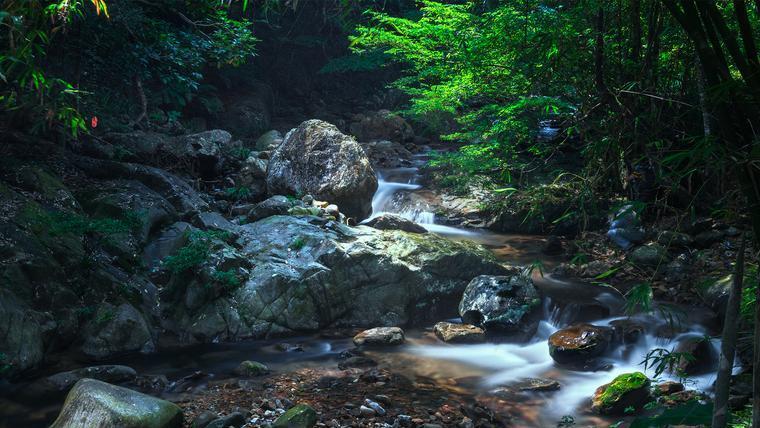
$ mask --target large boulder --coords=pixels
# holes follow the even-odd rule
[[[368,217],[372,212],[371,201],[377,187],[377,179],[368,158],[361,147],[354,139],[343,134],[334,125],[318,120],[308,120],[287,134],[283,143],[275,150],[269,163],[267,175],[267,187],[270,194],[300,195],[309,194],[320,200],[325,200],[338,205],[346,215],[360,219]]]
[[[539,295],[530,278],[515,269],[509,276],[492,276],[484,275],[476,277],[468,284],[459,306],[459,313],[465,323],[472,324],[483,328],[488,331],[497,331],[507,333],[515,333],[527,338],[534,334],[539,320],[536,315],[540,305]]]
[[[100,179],[131,179],[139,181],[169,201],[181,216],[189,216],[209,209],[208,203],[184,180],[162,169],[139,164],[118,162],[82,157],[71,158],[75,165],[90,177]]]
[[[371,162],[374,167],[385,168],[397,168],[411,165],[413,154],[400,143],[386,140],[375,140],[377,141],[361,142],[362,146],[369,157]]]
[[[259,151],[271,151],[275,149],[282,143],[284,139],[282,135],[278,130],[272,130],[265,133],[256,140],[255,145],[255,149]]]
[[[3,357],[0,361],[0,366],[13,373],[36,367],[43,360],[45,353],[45,336],[56,327],[54,321],[44,314],[33,310],[26,305],[12,293],[0,286],[0,322],[3,327],[0,330],[0,351]]]
[[[181,409],[175,404],[127,389],[91,379],[81,379],[72,389],[68,395],[61,411],[51,428],[109,428],[113,427],[126,428],[178,428],[182,426],[183,417]]]
[[[230,143],[232,139],[231,133],[223,130],[217,129],[179,137],[171,144],[166,148],[177,158],[181,161],[186,162],[191,168],[192,172],[204,178],[213,178],[218,174],[223,151]]]
[[[588,324],[576,324],[557,331],[550,336],[548,341],[550,354],[554,361],[560,364],[574,366],[580,366],[604,354],[608,349],[613,337],[613,331],[611,328],[595,326]]]
[[[601,386],[596,390],[592,399],[592,410],[603,415],[623,415],[631,411],[641,410],[651,399],[651,394],[650,390],[651,382],[642,372],[635,372],[619,375],[611,382]]]
[[[202,331],[204,340],[245,336],[262,337],[269,335],[317,331],[322,328],[363,327],[418,325],[452,317],[458,301],[471,279],[480,274],[502,274],[507,272],[485,248],[474,244],[455,242],[433,235],[411,234],[399,231],[381,231],[363,226],[353,228],[328,220],[314,217],[273,216],[240,227],[236,251],[214,249],[212,254],[233,254],[252,266],[241,278],[240,286],[213,300],[201,302],[178,315],[176,327],[179,331]],[[177,299],[186,301],[188,290]],[[183,305],[173,304],[173,308],[178,311]]]
[[[94,318],[83,331],[85,339],[81,350],[87,355],[94,358],[104,358],[119,353],[135,351],[150,352],[156,348],[148,325],[142,313],[129,304],[124,303],[117,307],[108,303],[103,303],[96,312]]]

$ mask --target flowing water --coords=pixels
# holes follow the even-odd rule
[[[478,378],[469,387],[487,391],[499,386],[513,384],[530,377],[558,380],[562,386],[558,392],[535,394],[525,398],[523,423],[535,426],[555,426],[564,415],[576,415],[576,421],[605,424],[604,420],[596,419],[587,413],[591,397],[597,387],[609,382],[620,374],[641,371],[653,378],[654,368],[645,368],[644,361],[649,353],[657,349],[671,350],[679,340],[689,337],[704,337],[710,334],[700,323],[699,312],[691,309],[676,321],[684,332],[670,338],[657,337],[656,331],[669,327],[661,316],[639,316],[632,318],[647,328],[645,333],[634,345],[620,346],[599,363],[605,370],[591,371],[573,371],[556,366],[549,353],[547,341],[550,335],[562,327],[577,313],[572,307],[560,309],[547,299],[544,305],[544,316],[534,337],[526,343],[491,343],[467,345],[447,345],[434,340],[412,340],[403,352],[413,356],[414,364],[406,366],[414,373],[444,380],[465,376]],[[451,238],[472,240],[490,247],[498,257],[513,264],[526,264],[539,260],[549,267],[558,261],[540,254],[541,239],[535,237],[499,234],[483,231],[468,230],[436,224],[434,210],[422,185],[419,167],[425,160],[425,154],[416,156],[412,167],[385,170],[379,173],[379,188],[373,200],[373,217],[386,213],[393,213],[419,223],[431,232]],[[709,392],[715,379],[715,373],[711,371],[707,374],[690,377],[686,382],[686,387]],[[595,325],[606,326],[612,321],[623,318],[619,317],[592,320]],[[561,287],[568,284],[548,275],[542,280]],[[658,381],[680,380],[666,374],[659,376]],[[719,340],[713,339],[711,343],[716,356],[720,345]],[[545,132],[550,135],[554,130],[550,129]]]
[[[709,333],[695,317],[697,312],[691,307],[682,321],[687,327],[686,332],[671,339],[659,338],[656,333],[666,322],[656,316],[640,316],[636,319],[646,327],[646,332],[636,344],[618,348],[604,359],[605,371],[573,371],[556,366],[550,356],[547,341],[548,336],[569,322],[568,316],[578,315],[566,307],[561,310],[545,298],[543,319],[533,339],[520,343],[503,342],[466,345],[450,345],[439,342],[429,330],[412,330],[407,332],[408,344],[395,349],[371,351],[371,356],[387,368],[414,378],[432,379],[442,385],[453,385],[474,395],[489,396],[494,388],[506,386],[529,377],[553,379],[561,383],[560,391],[539,393],[522,393],[509,402],[509,412],[517,417],[516,426],[537,427],[554,427],[563,415],[573,415],[578,423],[605,426],[614,420],[597,419],[587,411],[590,398],[597,387],[612,380],[617,374],[644,370],[642,362],[649,351],[659,348],[671,349],[679,338],[686,335],[704,336]],[[202,391],[209,381],[234,377],[232,370],[243,360],[261,361],[278,373],[306,367],[335,367],[341,352],[352,347],[350,338],[332,339],[311,336],[281,340],[302,347],[301,352],[284,352],[278,348],[278,341],[251,341],[165,350],[153,355],[135,355],[123,357],[110,363],[130,365],[143,375],[164,375],[174,382],[189,377],[193,391]],[[422,187],[419,167],[425,160],[424,154],[415,157],[412,167],[380,171],[379,187],[373,201],[373,217],[385,213],[394,213],[419,223],[431,232],[453,239],[472,240],[490,247],[500,259],[513,264],[528,264],[540,259],[550,266],[560,261],[543,256],[540,251],[543,240],[539,237],[498,234],[485,231],[467,230],[436,223],[434,194]],[[60,401],[44,405],[39,402],[20,404],[7,399],[0,400],[0,427],[44,427],[52,421],[60,408]],[[714,373],[688,379],[688,387],[709,391],[714,380]],[[85,364],[74,361],[59,364],[56,370],[71,369]],[[23,389],[25,385],[5,385],[3,389],[11,395]],[[181,398],[169,388],[162,395],[170,399]],[[616,318],[595,319],[593,324],[606,325]],[[555,286],[565,285],[549,276],[547,281],[555,281]],[[720,342],[713,340],[712,345],[717,350]],[[205,375],[193,377],[199,371]]]

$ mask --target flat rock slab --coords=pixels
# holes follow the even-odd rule
[[[485,331],[477,326],[466,324],[459,324],[447,322],[439,322],[434,327],[434,334],[441,340],[448,343],[481,343],[485,341]]]
[[[372,346],[395,345],[399,345],[404,343],[405,339],[404,333],[402,329],[398,327],[378,327],[367,330],[361,332],[354,337],[353,341],[356,346],[360,346],[367,345]]]

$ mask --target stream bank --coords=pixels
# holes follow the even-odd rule
[[[552,334],[578,321],[591,322],[605,334],[613,334],[615,322],[630,321],[622,312],[625,300],[618,288],[595,285],[589,280],[610,270],[587,263],[573,275],[566,250],[547,256],[547,238],[456,228],[438,214],[434,189],[425,189],[419,168],[425,161],[425,149],[418,147],[406,165],[379,166],[377,189],[367,203],[373,208],[368,223],[384,215],[395,215],[430,232],[416,233],[346,225],[351,219],[312,196],[231,194],[217,184],[229,179],[255,190],[266,178],[272,150],[249,153],[243,163],[235,157],[235,144],[224,130],[160,141],[153,155],[172,153],[201,186],[167,171],[165,162],[133,151],[133,163],[114,159],[105,147],[92,147],[98,156],[69,155],[56,167],[26,162],[7,178],[9,226],[33,243],[43,238],[63,270],[91,256],[99,276],[72,279],[72,283],[92,287],[70,291],[64,284],[57,293],[74,293],[72,300],[97,303],[90,313],[63,305],[48,313],[50,302],[34,302],[36,309],[5,308],[14,315],[21,309],[33,314],[41,349],[68,349],[68,353],[37,356],[48,361],[35,378],[97,363],[127,364],[137,372],[113,381],[177,402],[185,409],[186,422],[206,410],[225,415],[242,412],[249,427],[274,422],[286,408],[305,401],[317,410],[320,423],[343,426],[398,424],[457,426],[551,426],[570,414],[583,423],[613,423],[619,416],[597,416],[585,408],[596,388],[619,375],[642,370],[641,359],[652,349],[674,347],[686,339],[716,334],[711,314],[698,317],[692,308],[674,327],[649,316],[633,320],[634,340],[605,343],[605,350],[580,370],[556,365],[547,342]],[[544,301],[526,297],[514,323],[524,334],[519,338],[487,330],[487,344],[443,345],[425,328],[463,314],[460,299],[481,275],[505,278],[541,292]],[[356,349],[349,339],[365,327],[408,325],[406,344],[392,349]],[[73,224],[18,208],[29,206],[101,218],[138,209],[143,215],[142,227],[126,227],[81,220]],[[60,390],[49,408],[3,400],[10,424],[46,426],[60,409]],[[187,247],[202,251],[205,257],[189,271],[172,271],[160,263]],[[707,362],[689,387],[709,392],[716,339],[706,347]],[[247,359],[267,364],[273,374],[250,380],[232,374]],[[71,337],[74,349],[45,342],[45,316],[58,337]],[[527,280],[521,270],[539,260],[548,274]],[[388,398],[384,415],[360,409],[366,398],[378,403]],[[32,385],[25,383],[5,385],[6,395],[12,396]],[[539,390],[519,386],[526,376],[538,378]],[[105,292],[99,283],[108,271],[114,288]],[[150,269],[135,269],[132,264],[139,252]],[[39,234],[41,221],[64,230]],[[51,286],[26,272],[22,276],[32,284]],[[64,324],[62,314],[76,315],[73,325]],[[275,138],[263,148],[282,145],[284,140]],[[484,294],[487,301],[499,301],[500,294]],[[302,336],[306,331],[334,337]],[[344,359],[359,367],[339,366]],[[319,132],[335,132],[320,124]],[[226,162],[209,162],[216,155]],[[39,251],[29,244],[28,253]]]

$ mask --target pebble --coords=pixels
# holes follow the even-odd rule
[[[385,409],[379,404],[378,403],[368,399],[365,399],[365,406],[371,409],[376,413],[381,416],[384,416],[386,413]]]
[[[367,417],[372,416],[373,416],[377,413],[373,409],[362,405],[359,409],[360,415]]]

